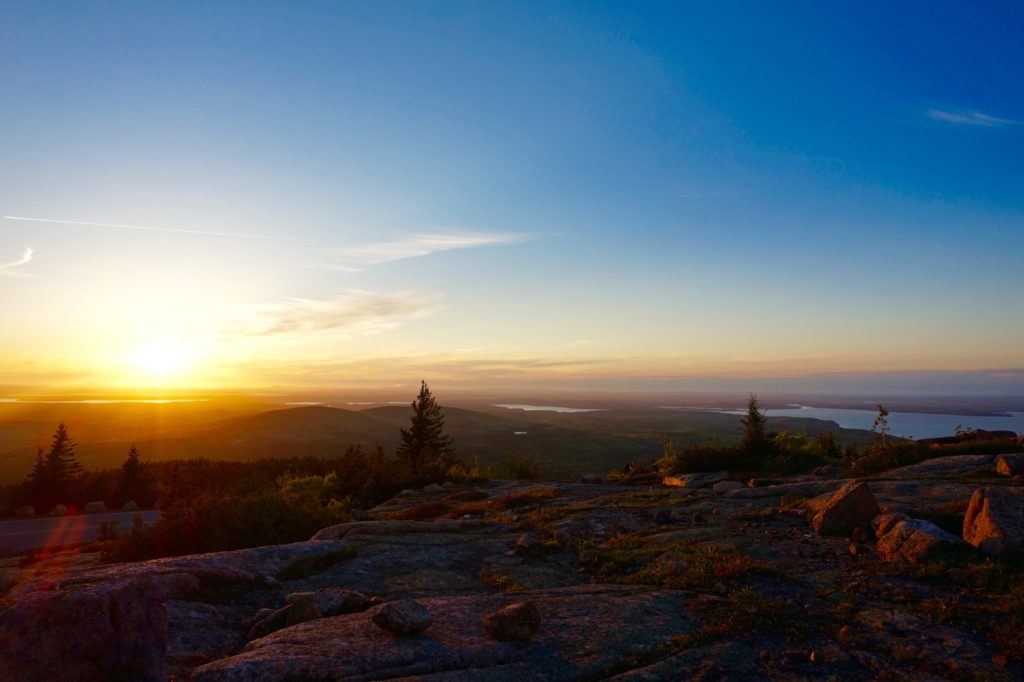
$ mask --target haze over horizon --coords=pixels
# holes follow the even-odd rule
[[[399,384],[628,387],[671,386],[673,390],[821,390],[1024,395],[1024,318],[1019,314],[1024,240],[1024,9],[1012,4],[754,3],[307,3],[297,6],[263,2],[193,5],[110,3],[9,3],[0,35],[0,150],[0,384],[43,390],[383,386]]]

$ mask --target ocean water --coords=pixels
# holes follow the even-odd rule
[[[1024,435],[1024,412],[1009,413],[1005,416],[982,416],[895,412],[890,412],[887,418],[891,435],[918,439],[953,435],[958,426],[964,429],[1009,430]],[[806,406],[796,406],[792,408],[764,410],[767,416],[803,417],[834,421],[844,428],[870,429],[877,414],[876,410],[821,408]],[[728,414],[745,414],[746,410],[729,410]]]
[[[561,406],[531,405],[532,404],[498,404],[494,407],[500,407],[508,409],[516,409],[526,411],[546,411],[564,413],[578,413],[600,411],[599,409],[594,409],[576,408]]]

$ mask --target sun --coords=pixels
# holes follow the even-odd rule
[[[186,349],[175,341],[163,338],[155,338],[148,341],[135,352],[131,359],[138,370],[147,374],[162,378],[168,377],[179,373],[189,365],[190,354]]]

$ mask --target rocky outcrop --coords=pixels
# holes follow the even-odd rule
[[[812,519],[811,524],[817,534],[847,536],[851,534],[855,529],[868,527],[880,511],[876,500],[867,484],[856,481],[849,481],[838,490],[821,506]]]
[[[1024,495],[1012,489],[1005,489],[994,487],[986,487],[977,489],[970,501],[964,520],[963,533],[964,539],[986,554],[997,555],[1009,551],[1019,552],[1024,551]]]
[[[958,558],[964,555],[968,547],[961,539],[941,529],[929,521],[911,518],[901,513],[886,513],[878,516],[873,520],[872,526],[878,539],[877,550],[880,558],[885,561],[901,560],[914,564],[933,560]]]
[[[1020,475],[1024,475],[1024,453],[1015,453],[1011,454],[1003,454],[996,457],[995,464],[997,472],[1005,476],[1012,477]]]

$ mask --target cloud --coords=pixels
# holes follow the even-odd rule
[[[28,263],[32,260],[34,252],[32,248],[26,246],[24,249],[20,258],[14,261],[6,263],[0,263],[0,276],[18,277],[21,278],[32,277],[29,274],[15,271],[13,270]]]
[[[926,111],[926,116],[935,120],[958,125],[965,125],[979,127],[1004,127],[1018,124],[1018,121],[996,117],[976,111],[948,111],[931,108]]]
[[[418,233],[406,235],[391,241],[372,243],[335,252],[343,263],[324,266],[333,269],[345,271],[359,271],[366,267],[383,263],[425,256],[435,253],[453,250],[516,244],[531,240],[531,236],[522,234],[458,233]]]
[[[379,293],[364,291],[354,291],[333,299],[288,298],[271,304],[247,306],[241,310],[240,319],[228,335],[245,336],[269,336],[333,332],[342,333],[348,336],[362,336],[393,329],[405,321],[425,316],[435,309],[438,296],[416,292]]]
[[[15,216],[3,216],[4,220],[55,224],[106,228],[126,230],[160,232],[221,237],[233,237],[247,239],[302,242],[314,242],[315,240],[284,236],[246,233],[226,232],[192,229],[161,227],[69,220]]]

